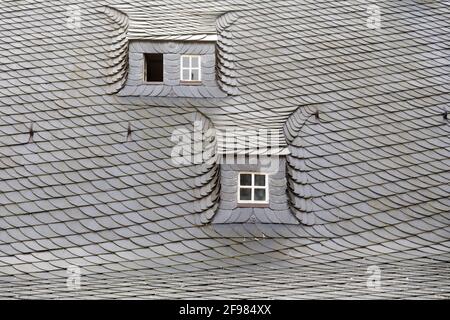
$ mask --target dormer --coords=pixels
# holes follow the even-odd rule
[[[216,58],[215,53],[216,47],[215,42],[209,41],[159,41],[135,40],[130,42],[129,49],[129,68],[128,77],[124,87],[119,94],[129,96],[179,97],[208,98],[223,97],[227,94],[221,90],[216,79]]]
[[[132,40],[129,46],[129,65],[128,78],[124,87],[118,94],[124,96],[137,96],[195,98],[216,98],[225,97],[226,93],[220,89],[217,81],[216,70],[216,45],[214,41],[166,41]]]
[[[218,55],[218,28],[216,24],[218,18],[223,12],[210,13],[200,12],[187,12],[182,16],[172,16],[169,22],[164,14],[160,16],[157,11],[151,18],[135,14],[132,8],[121,6],[121,10],[127,13],[130,19],[127,35],[128,43],[128,74],[124,85],[118,94],[122,96],[133,96],[187,98],[217,98],[226,97],[227,93],[222,89],[218,79],[217,69],[220,69],[216,60]]]

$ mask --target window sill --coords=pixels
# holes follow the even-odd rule
[[[239,208],[269,208],[269,203],[238,203],[237,206]]]
[[[194,85],[199,86],[197,85],[202,85],[202,81],[191,81],[181,80],[180,83],[182,85]]]

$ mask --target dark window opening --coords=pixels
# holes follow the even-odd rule
[[[163,58],[163,54],[145,54],[145,64],[144,77],[144,81],[149,82],[163,82],[164,67]]]

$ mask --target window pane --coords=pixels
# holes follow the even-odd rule
[[[240,191],[240,198],[238,199],[243,200],[251,200],[251,189],[247,188],[241,188]]]
[[[197,69],[193,69],[191,72],[191,80],[196,81],[200,80],[199,79],[199,70]]]
[[[199,66],[199,58],[197,57],[192,57],[191,63],[192,63],[191,67],[194,68],[198,68]]]
[[[189,68],[189,57],[185,56],[183,56],[182,61],[182,68]]]
[[[255,189],[254,192],[254,200],[257,201],[265,201],[266,199],[266,190],[264,189]]]
[[[182,78],[182,80],[190,80],[189,75],[190,74],[189,69],[183,69]]]
[[[251,175],[249,174],[241,174],[240,177],[240,185],[243,186],[251,186],[252,181],[251,180]]]
[[[265,186],[266,178],[266,176],[264,175],[255,175],[255,186]]]

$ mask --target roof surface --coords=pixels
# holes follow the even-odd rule
[[[376,1],[381,11],[381,29],[367,28],[367,1],[294,0],[290,1],[119,1],[14,1],[0,2],[0,242],[0,296],[14,298],[60,297],[231,298],[347,298],[351,297],[450,298],[449,123],[443,118],[449,99],[449,5],[439,1]],[[210,224],[220,200],[218,165],[205,163],[179,166],[171,160],[173,130],[192,127],[195,121],[203,121],[205,128],[270,128],[276,130],[291,154],[287,156],[287,193],[297,224]],[[219,82],[227,98],[169,98],[117,96],[127,77],[128,38],[198,39],[197,35],[217,35]],[[383,276],[381,291],[366,288],[367,266],[379,266]],[[83,286],[77,292],[66,288],[68,266],[80,266]],[[127,141],[127,126],[132,127],[132,141]],[[31,123],[34,133],[33,142],[28,144]]]

